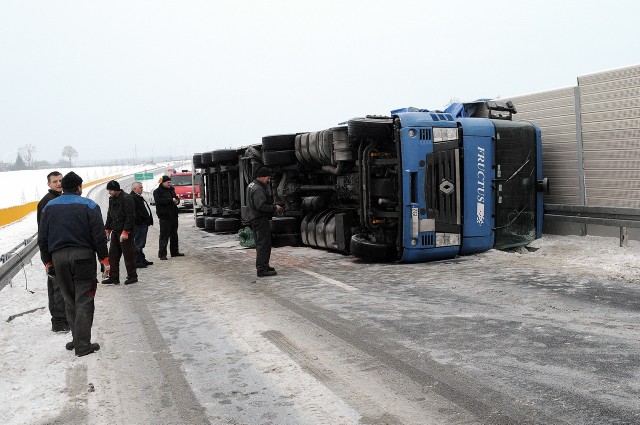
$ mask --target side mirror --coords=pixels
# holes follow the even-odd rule
[[[547,179],[546,177],[541,180],[538,180],[537,183],[536,188],[537,192],[541,192],[545,194],[549,194],[550,192],[548,177]]]

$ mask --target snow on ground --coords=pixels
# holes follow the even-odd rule
[[[46,176],[51,170],[31,170],[0,172],[0,187],[3,187],[3,195],[0,199],[0,209],[35,201],[39,201],[46,193],[48,189]],[[4,254],[37,232],[36,213],[32,212],[20,220],[0,228],[0,254]],[[79,167],[71,169],[58,169],[63,175],[70,171],[74,171],[82,177],[85,182],[93,181],[119,174],[128,175],[138,172],[142,172],[160,167],[172,167],[174,163],[159,163],[153,166],[141,164],[134,166],[117,166]],[[155,172],[153,180],[143,180],[144,191],[148,194],[157,187],[157,180],[164,172]],[[93,187],[84,185],[83,195],[87,196]],[[128,191],[131,188],[122,188]]]
[[[37,254],[13,280],[12,284],[0,290],[0,368],[2,372],[0,382],[0,416],[5,424],[36,423],[46,418],[54,417],[74,396],[63,391],[66,374],[80,360],[62,348],[69,338],[70,334],[56,334],[50,331],[50,318],[47,306],[46,276]],[[631,240],[629,247],[620,248],[617,238],[544,235],[542,239],[534,242],[531,246],[538,249],[532,253],[524,249],[519,253],[492,250],[475,256],[477,261],[502,262],[507,267],[522,267],[544,265],[546,269],[568,270],[578,276],[582,275],[586,278],[598,278],[620,280],[640,283],[640,242]],[[308,257],[327,255],[323,250],[304,250]],[[40,309],[7,322],[8,317],[37,308]]]
[[[6,208],[11,206],[22,205],[31,202],[40,200],[46,193],[48,189],[46,176],[52,171],[56,170],[60,172],[64,175],[70,171],[76,172],[86,183],[110,176],[119,174],[126,175],[138,172],[142,172],[160,167],[170,167],[177,163],[167,163],[128,165],[112,165],[89,167],[57,168],[53,167],[49,169],[0,172],[0,185],[3,189],[3,194],[0,198],[0,208]]]

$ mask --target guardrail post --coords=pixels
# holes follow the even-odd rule
[[[620,227],[620,247],[628,247],[629,243],[627,229],[626,227]]]

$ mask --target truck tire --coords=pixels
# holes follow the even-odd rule
[[[234,163],[238,161],[238,154],[236,150],[230,149],[224,149],[220,150],[215,150],[211,152],[211,162],[215,164],[224,163],[229,162]]]
[[[297,218],[293,217],[277,217],[270,220],[270,227],[272,234],[283,234],[298,233],[300,228]]]
[[[298,247],[302,245],[301,237],[300,233],[283,233],[279,234],[272,234],[272,247],[282,247],[287,246]]]
[[[296,134],[284,134],[282,135],[278,135],[266,136],[262,138],[262,146],[263,150],[281,151],[284,150],[293,150],[295,142]]]
[[[240,219],[234,218],[218,218],[215,223],[215,232],[236,232],[240,229],[241,225]]]
[[[203,167],[207,167],[211,165],[212,165],[212,161],[211,152],[205,152],[201,154],[201,163]]]
[[[370,241],[362,234],[357,234],[352,236],[350,244],[350,251],[353,256],[371,261],[380,262],[395,261],[395,248],[392,246]]]
[[[192,163],[194,168],[202,168],[203,164],[202,163],[202,158],[200,153],[197,153],[193,155]]]
[[[283,150],[279,151],[263,151],[263,162],[265,166],[291,165],[296,163],[296,156],[294,150]]]
[[[205,223],[206,217],[202,216],[199,216],[195,218],[195,223],[196,227],[200,228],[204,228],[205,227]]]
[[[393,119],[389,117],[379,117],[369,116],[365,118],[353,118],[348,121],[348,132],[350,137],[369,139],[393,139]]]
[[[206,217],[204,221],[204,229],[208,231],[214,231],[215,229],[215,222],[216,222],[218,218],[216,217]]]

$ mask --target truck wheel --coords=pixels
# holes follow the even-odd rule
[[[392,246],[370,241],[362,234],[357,234],[352,236],[350,246],[350,251],[353,256],[371,261],[382,262],[395,260],[395,248]]]
[[[240,219],[234,218],[218,218],[215,223],[215,232],[236,232],[240,229],[241,225]]]
[[[205,227],[205,223],[206,217],[202,216],[199,216],[195,218],[195,221],[196,227],[200,228],[204,228]]]
[[[272,234],[284,234],[297,233],[300,229],[297,218],[293,217],[277,217],[270,220],[270,226]]]
[[[215,229],[215,222],[216,222],[218,218],[216,217],[206,217],[204,221],[204,229],[208,231],[214,231]]]
[[[272,234],[272,247],[278,247],[289,246],[298,247],[302,245],[301,237],[301,233],[282,233],[280,234]]]
[[[263,150],[281,151],[284,150],[293,150],[295,142],[296,134],[284,134],[282,135],[278,135],[266,136],[262,138],[262,146]]]
[[[296,163],[296,156],[294,150],[283,150],[279,151],[263,151],[263,162],[265,166],[289,165]]]
[[[215,150],[211,152],[211,162],[216,164],[221,163],[229,162],[234,163],[238,161],[238,154],[236,150],[230,149],[224,149],[220,150]]]
[[[368,117],[364,118],[354,118],[348,121],[348,130],[349,136],[356,138],[373,139],[393,139],[393,119],[389,117]]]
[[[205,152],[201,154],[201,163],[203,167],[207,167],[211,165],[212,165],[212,161],[211,152]]]
[[[201,168],[203,167],[202,158],[201,160],[202,157],[200,153],[197,153],[193,155],[192,163],[194,168]]]

